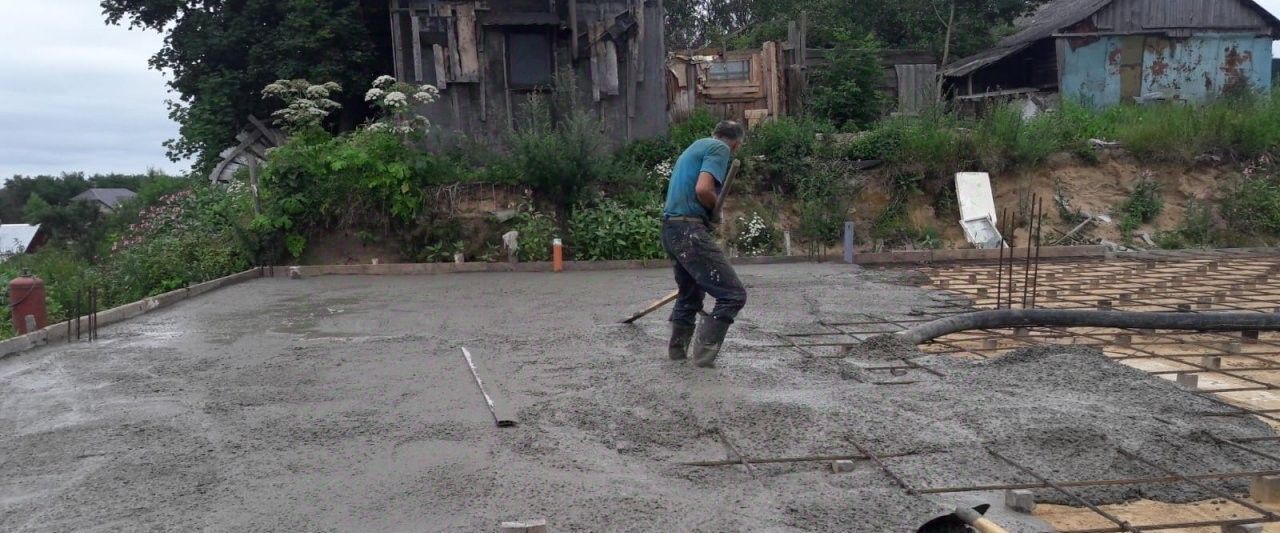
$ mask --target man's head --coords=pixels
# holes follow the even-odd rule
[[[725,120],[718,123],[712,136],[730,146],[731,151],[736,152],[741,146],[745,138],[745,131],[742,125],[734,121]]]

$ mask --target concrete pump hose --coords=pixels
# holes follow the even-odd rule
[[[918,325],[895,334],[901,340],[912,345],[917,345],[951,333],[977,329],[993,329],[1017,327],[1090,327],[1214,331],[1280,331],[1280,314],[1253,312],[1220,312],[1200,313],[1178,312],[1135,312],[1037,309],[1010,309],[981,311],[950,316]]]

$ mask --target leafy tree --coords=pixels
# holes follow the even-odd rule
[[[249,115],[267,117],[275,105],[260,98],[262,87],[279,79],[303,78],[335,82],[347,89],[362,87],[371,79],[391,69],[390,33],[386,0],[100,0],[107,22],[168,33],[163,46],[150,60],[151,67],[171,73],[170,86],[180,97],[168,103],[171,117],[180,124],[180,138],[165,142],[170,157],[175,160],[195,156],[198,170],[210,170],[218,153],[233,143],[235,134],[243,128]],[[367,112],[358,89],[342,92],[343,113],[333,118],[339,128],[350,129],[360,122]]]
[[[813,68],[810,80],[811,99],[810,104],[813,113],[828,118],[838,126],[850,123],[861,126],[868,124],[880,116],[884,98],[879,90],[884,76],[879,60],[880,45],[871,34],[860,38],[846,37],[833,48],[827,51],[829,63],[819,68]]]

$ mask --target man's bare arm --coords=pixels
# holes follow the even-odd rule
[[[696,195],[700,203],[709,211],[713,211],[717,202],[716,181],[713,175],[708,172],[700,172],[695,189]]]

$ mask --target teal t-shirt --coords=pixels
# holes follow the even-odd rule
[[[664,216],[680,216],[709,218],[710,213],[697,199],[695,189],[700,172],[708,172],[715,177],[717,194],[723,185],[731,161],[731,150],[727,144],[714,138],[704,138],[693,143],[681,154],[674,164],[667,193]]]

